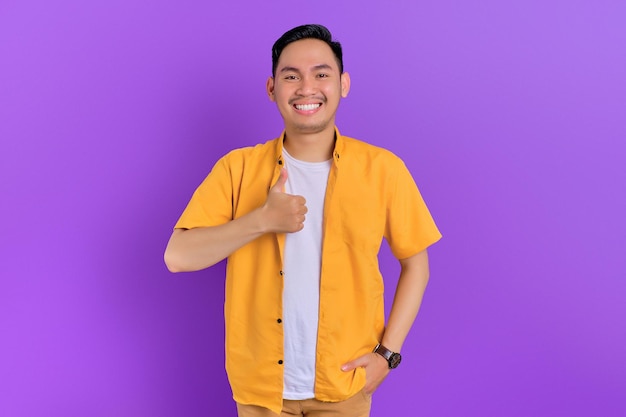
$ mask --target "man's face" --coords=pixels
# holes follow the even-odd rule
[[[309,134],[334,129],[336,111],[341,97],[346,97],[349,90],[350,82],[348,73],[341,74],[335,57],[331,49],[325,42],[315,39],[304,39],[292,43],[285,47],[278,61],[275,77],[268,79],[267,89],[270,99],[276,103],[285,123],[286,131]]]

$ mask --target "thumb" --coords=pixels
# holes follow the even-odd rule
[[[285,191],[285,186],[287,179],[288,176],[287,171],[285,168],[281,168],[279,177],[275,184],[271,188],[270,192],[280,192],[284,193]]]

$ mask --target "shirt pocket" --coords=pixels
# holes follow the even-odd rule
[[[386,216],[382,199],[373,191],[365,187],[352,187],[342,193],[339,204],[339,208],[341,215],[341,223],[342,235],[344,243],[357,250],[370,252],[375,255],[377,254],[384,234],[384,228]]]

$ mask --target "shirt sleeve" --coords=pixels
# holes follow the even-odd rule
[[[390,193],[387,208],[387,219],[385,236],[394,255],[398,259],[405,259],[420,252],[439,240],[441,235],[425,203],[413,178],[403,162],[399,159],[395,177],[390,186]]]
[[[174,228],[188,229],[220,225],[232,220],[233,216],[233,187],[232,174],[228,154],[217,162],[208,175],[195,191],[185,209],[176,224]]]

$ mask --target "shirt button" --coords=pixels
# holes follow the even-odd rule
[[[282,323],[282,319],[280,318],[278,318],[277,321],[277,323],[280,323],[278,324]]]
[[[279,271],[279,273],[282,277],[284,274],[284,273],[281,269],[281,271]]]
[[[278,363],[278,364],[282,365],[283,364],[283,360],[279,360]]]

